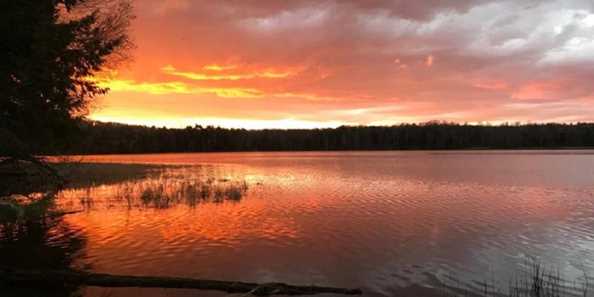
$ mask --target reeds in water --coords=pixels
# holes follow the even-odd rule
[[[486,297],[585,297],[590,296],[590,290],[589,279],[585,272],[581,279],[569,280],[563,278],[558,270],[551,269],[547,269],[540,263],[535,262],[527,264],[528,269],[509,283],[507,289],[495,285],[495,281],[482,283],[483,290],[473,290],[466,288],[462,288],[459,282],[454,285],[444,285],[441,296],[449,297],[475,296]]]
[[[120,191],[124,194],[128,205],[132,204],[136,196],[143,206],[159,208],[167,208],[182,203],[191,206],[195,206],[202,202],[207,202],[220,203],[226,201],[240,201],[245,195],[248,189],[247,183],[244,181],[239,182],[231,181],[216,181],[208,180],[204,181],[198,180],[178,180],[156,179],[136,184],[134,189],[125,188]],[[123,187],[130,187],[129,185]]]

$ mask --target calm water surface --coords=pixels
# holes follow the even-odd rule
[[[174,166],[152,171],[148,176],[68,189],[59,194],[58,205],[63,209],[84,211],[64,218],[60,228],[51,229],[43,240],[49,246],[71,246],[73,238],[80,238],[79,248],[71,253],[70,266],[105,273],[173,276],[266,282],[270,281],[341,286],[362,288],[367,296],[392,296],[399,288],[417,284],[438,288],[458,278],[462,287],[480,290],[479,280],[497,281],[505,288],[510,277],[522,269],[528,259],[535,258],[570,278],[579,279],[585,273],[594,275],[594,151],[472,151],[468,152],[378,152],[232,153],[88,156],[86,162],[169,164]],[[180,290],[102,289],[87,288],[82,291],[85,296],[127,296],[133,293],[150,296],[196,296],[196,292]]]

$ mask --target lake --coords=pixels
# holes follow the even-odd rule
[[[439,289],[452,285],[472,291],[481,291],[485,281],[503,289],[534,260],[567,277],[580,283],[586,274],[594,277],[594,150],[562,151],[445,151],[213,153],[87,156],[82,161],[93,163],[149,164],[146,174],[118,176],[95,184],[69,187],[58,194],[56,209],[83,211],[66,216],[55,224],[25,232],[24,239],[15,230],[0,232],[0,249],[19,253],[19,248],[32,242],[44,247],[21,257],[31,257],[32,262],[48,257],[63,257],[63,265],[92,271],[119,274],[171,276],[233,280],[359,287],[369,296],[390,296],[416,285]],[[223,294],[187,290],[82,288],[83,296],[227,296]],[[45,234],[37,237],[28,233],[36,230]]]

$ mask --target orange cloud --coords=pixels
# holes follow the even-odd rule
[[[216,71],[222,71],[229,70],[237,68],[237,66],[235,65],[224,65],[212,64],[210,65],[206,65],[202,68],[203,70]]]
[[[558,97],[562,87],[559,83],[555,82],[532,82],[522,86],[516,91],[512,95],[513,99],[527,100],[534,99],[554,99]]]
[[[133,80],[125,80],[111,79],[109,80],[102,80],[98,82],[99,87],[107,88],[113,92],[135,92],[159,95],[164,94],[214,94],[220,97],[231,98],[236,97],[247,98],[260,96],[263,94],[259,90],[246,88],[225,88],[203,87],[195,87],[182,82],[175,81],[167,82],[137,82]]]
[[[425,64],[428,67],[432,67],[434,63],[434,56],[432,55],[430,55],[426,57]]]
[[[504,81],[498,80],[483,80],[475,82],[473,86],[477,88],[489,90],[503,90],[508,88],[508,84]]]
[[[164,73],[175,76],[186,78],[192,80],[238,80],[260,78],[271,78],[269,79],[286,78],[295,74],[291,72],[278,72],[274,70],[266,70],[259,72],[250,73],[232,74],[214,74],[180,71],[171,65],[167,65],[161,69]],[[212,65],[206,66],[211,70],[218,71],[222,71],[226,69],[220,66]],[[233,69],[232,67],[227,69]]]

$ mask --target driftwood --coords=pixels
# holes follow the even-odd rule
[[[0,271],[0,284],[4,283],[9,285],[30,287],[34,286],[43,287],[51,287],[67,285],[78,286],[121,287],[171,288],[186,289],[213,290],[231,293],[248,293],[259,296],[278,295],[310,295],[326,293],[353,295],[358,295],[362,294],[361,290],[355,289],[315,286],[299,286],[280,283],[266,283],[262,284],[254,283],[212,280],[166,277],[112,275],[95,273],[72,271],[21,271],[5,269]]]
[[[51,219],[55,218],[59,218],[67,215],[76,214],[84,212],[83,210],[78,210],[76,211],[62,211],[50,212],[44,215],[45,218],[49,218]]]

